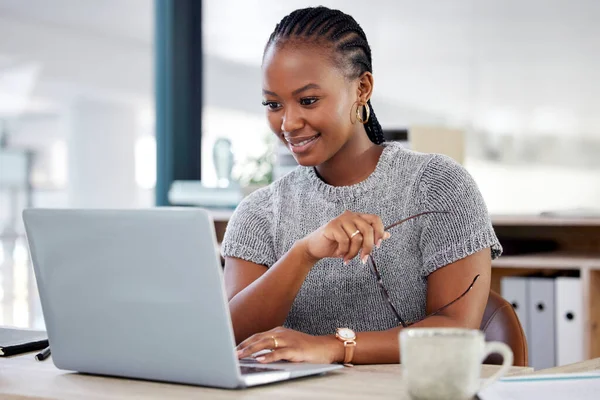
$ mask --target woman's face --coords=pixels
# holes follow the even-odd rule
[[[323,163],[333,157],[356,132],[352,111],[355,111],[358,91],[358,79],[351,81],[345,78],[341,70],[333,65],[332,60],[325,55],[327,50],[307,44],[286,43],[282,46],[271,45],[267,50],[263,62],[263,101],[271,129],[286,145],[301,166],[315,166]]]

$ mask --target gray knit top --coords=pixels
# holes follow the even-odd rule
[[[435,270],[490,246],[493,259],[503,252],[494,231],[483,199],[474,180],[464,168],[447,156],[414,152],[403,148],[397,143],[386,143],[374,172],[362,182],[349,186],[335,187],[323,182],[312,167],[299,167],[270,185],[252,193],[240,203],[228,224],[222,245],[222,255],[239,258],[270,267],[291,248],[293,244],[347,210],[379,215],[385,227],[406,217],[425,211],[448,210],[449,214],[429,214],[408,221],[390,230],[391,238],[384,241],[380,249],[374,249],[372,253],[394,305],[407,323],[418,321],[426,315],[427,276]],[[379,289],[374,275],[368,264],[364,266],[357,255],[347,266],[342,259],[326,258],[316,263],[308,275],[295,299],[283,326],[314,335],[333,334],[337,327],[348,327],[358,332],[385,330],[399,325]]]

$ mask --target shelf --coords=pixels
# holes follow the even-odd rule
[[[549,253],[520,255],[512,255],[502,256],[492,262],[493,268],[512,268],[535,269],[582,269],[584,268],[600,270],[600,254],[588,254],[561,252],[553,252]]]
[[[493,226],[593,226],[600,227],[600,217],[593,216],[591,217],[545,216],[537,215],[492,215],[491,218]]]
[[[492,215],[491,219],[494,226],[544,226],[591,226],[600,227],[600,217],[595,217],[586,218],[582,217],[556,217],[533,215]],[[214,209],[208,208],[216,220],[227,222],[233,213],[234,209],[230,208],[218,208]]]

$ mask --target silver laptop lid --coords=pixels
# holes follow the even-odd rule
[[[27,209],[23,214],[26,231],[54,362],[58,368],[84,372],[223,387],[239,386],[240,377],[234,349],[235,345],[212,219],[205,210],[185,208],[157,208],[144,210],[69,210]]]

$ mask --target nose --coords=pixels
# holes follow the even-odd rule
[[[289,133],[301,129],[304,125],[304,121],[301,115],[292,107],[288,107],[285,111],[282,118],[281,129],[283,133]]]

